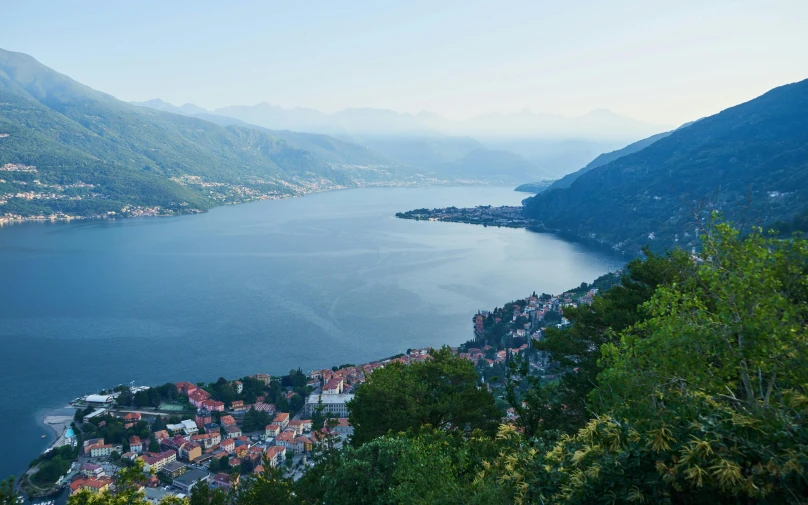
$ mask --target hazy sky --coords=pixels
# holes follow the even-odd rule
[[[777,85],[808,78],[808,0],[739,0],[487,1],[404,0],[400,1],[216,1],[140,0],[135,2],[3,0],[0,40],[1,48],[28,53],[47,65],[93,87],[129,101],[159,97],[176,104],[191,102],[209,108],[265,101],[286,107],[305,106],[330,111],[348,107],[369,106],[412,112],[430,110],[456,119],[492,111],[530,110],[575,115],[600,107],[655,123],[678,124],[750,99]]]

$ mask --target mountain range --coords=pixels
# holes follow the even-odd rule
[[[776,88],[757,98],[663,134],[657,135],[595,160],[579,172],[559,181],[546,191],[524,201],[524,212],[547,229],[607,245],[619,251],[635,253],[645,244],[659,250],[675,245],[698,247],[699,226],[705,222],[712,211],[719,211],[729,220],[748,225],[776,225],[782,229],[798,229],[808,213],[808,79]]]
[[[0,50],[0,216],[85,216],[199,212],[216,205],[262,198],[274,198],[320,190],[368,185],[417,184],[436,182],[514,182],[546,176],[541,169],[511,153],[489,152],[473,139],[436,135],[419,136],[403,140],[411,148],[398,157],[415,163],[405,163],[360,144],[321,134],[270,129],[235,118],[207,112],[188,103],[178,108],[157,100],[135,106],[93,89],[47,67],[28,55]],[[464,174],[462,164],[449,163],[464,159],[471,165],[470,174]],[[402,146],[386,139],[377,145],[389,145],[391,153]],[[482,170],[479,159],[484,159],[491,170]]]
[[[330,114],[310,108],[283,108],[265,102],[253,105],[235,105],[209,110],[190,104],[175,106],[160,99],[154,99],[144,102],[132,102],[138,105],[176,113],[193,115],[208,113],[235,118],[247,123],[275,130],[288,130],[321,133],[351,140],[353,136],[394,134],[415,136],[436,135],[487,137],[564,139],[577,138],[618,141],[650,135],[671,128],[664,125],[651,124],[620,115],[606,109],[599,109],[577,117],[571,117],[555,114],[535,113],[527,109],[512,113],[497,112],[479,115],[463,120],[452,120],[431,112],[424,111],[413,114],[369,107],[344,109]]]

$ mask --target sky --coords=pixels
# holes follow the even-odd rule
[[[3,0],[0,48],[30,54],[41,62],[85,84],[131,102],[159,97],[177,105],[188,102],[210,109],[237,104],[266,102],[285,107],[309,107],[330,112],[350,107],[375,107],[415,113],[425,109],[456,120],[494,111],[512,112],[524,109],[575,116],[601,108],[656,124],[681,124],[758,96],[772,87],[808,78],[808,0],[732,0],[494,1],[414,0],[274,1],[142,0],[135,2],[36,0]]]

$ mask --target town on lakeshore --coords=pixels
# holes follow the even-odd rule
[[[516,228],[524,228],[538,225],[533,220],[524,216],[522,206],[496,206],[485,205],[471,208],[463,208],[453,207],[430,209],[425,208],[396,213],[397,218],[405,219],[450,222]]]
[[[77,398],[70,403],[74,416],[47,416],[44,421],[59,434],[55,442],[32,463],[19,481],[19,488],[31,499],[43,500],[67,492],[70,496],[83,490],[100,494],[115,489],[116,476],[124,468],[138,466],[146,475],[144,491],[149,502],[156,503],[169,496],[186,497],[193,487],[201,484],[226,490],[239,485],[240,480],[263,472],[267,464],[296,479],[314,465],[315,454],[325,446],[340,448],[354,432],[348,417],[354,393],[373,372],[394,362],[409,365],[431,359],[431,349],[423,348],[366,364],[346,364],[304,373],[300,368],[280,377],[260,372],[234,381],[222,378],[210,383],[177,382],[154,386],[121,385]],[[472,317],[473,339],[451,349],[454,354],[473,363],[482,386],[495,395],[505,423],[514,422],[516,414],[503,398],[508,363],[516,358],[529,362],[531,372],[550,381],[557,372],[546,355],[531,345],[542,340],[546,328],[568,326],[563,309],[591,303],[594,295],[619,279],[619,271],[559,295],[535,294],[506,304],[500,308],[479,311]]]

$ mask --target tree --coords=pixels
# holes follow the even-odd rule
[[[152,427],[152,431],[155,432],[167,429],[166,425],[162,417],[163,416],[158,415],[155,420]]]
[[[300,500],[293,495],[293,483],[291,479],[284,476],[281,470],[266,464],[262,473],[253,478],[243,479],[241,483],[236,490],[232,503],[236,505],[257,505],[262,504],[285,505],[299,504]]]
[[[193,487],[188,501],[188,505],[228,505],[228,494],[221,489],[214,489],[207,485],[198,485]]]
[[[473,364],[456,356],[448,347],[431,353],[432,357],[427,361],[406,366],[396,362],[375,371],[362,386],[358,388],[354,398],[350,404],[350,421],[354,428],[353,442],[358,445],[389,432],[400,432],[426,425],[439,429],[451,430],[456,429],[465,430],[482,429],[492,433],[502,414],[495,407],[494,398],[485,390],[478,387],[476,374]]]
[[[263,431],[267,425],[271,423],[272,420],[268,413],[254,409],[250,409],[245,415],[241,430],[246,433],[257,431]]]
[[[91,493],[85,490],[77,493],[68,498],[68,505],[146,505],[145,494],[142,490],[145,480],[145,476],[142,469],[144,464],[138,460],[134,466],[120,470],[116,476],[114,493]],[[160,502],[164,505],[177,505],[176,502],[171,503],[167,503]]]
[[[17,505],[17,500],[18,496],[14,489],[14,477],[12,476],[6,480],[0,481],[0,505]]]
[[[314,488],[317,495],[312,496],[312,486],[302,478],[294,490],[309,503],[345,503],[360,504],[395,503],[483,503],[488,504],[507,503],[507,496],[492,481],[478,478],[481,470],[479,462],[494,456],[496,452],[493,442],[479,433],[469,440],[461,433],[423,428],[399,435],[389,435],[377,438],[357,448],[349,447],[343,450],[321,474]]]
[[[574,433],[588,422],[592,414],[588,396],[597,384],[597,377],[603,368],[598,364],[602,345],[619,340],[619,332],[649,316],[642,304],[650,300],[658,286],[679,282],[692,274],[692,264],[687,254],[680,250],[673,251],[665,255],[657,255],[646,249],[644,258],[631,261],[626,267],[620,284],[594,297],[593,304],[564,309],[564,314],[573,324],[565,329],[547,328],[544,340],[532,342],[535,350],[548,353],[552,360],[565,372],[557,383],[543,386],[538,379],[530,376],[528,363],[513,363],[509,377],[508,399],[518,416],[518,423],[525,429],[528,436],[544,431],[558,431],[569,434]],[[527,392],[517,393],[517,388]]]
[[[624,331],[619,342],[604,346],[603,363],[607,368],[599,377],[604,386],[592,395],[607,408],[619,408],[622,412],[633,406],[643,409],[657,405],[647,394],[652,391],[663,393],[673,388],[690,392],[698,391],[726,399],[746,409],[766,408],[782,403],[790,391],[801,391],[808,382],[808,339],[805,328],[808,316],[808,241],[797,239],[785,241],[768,238],[759,228],[744,236],[727,224],[718,223],[703,236],[704,247],[694,275],[685,281],[660,287],[644,308],[650,317]]]

